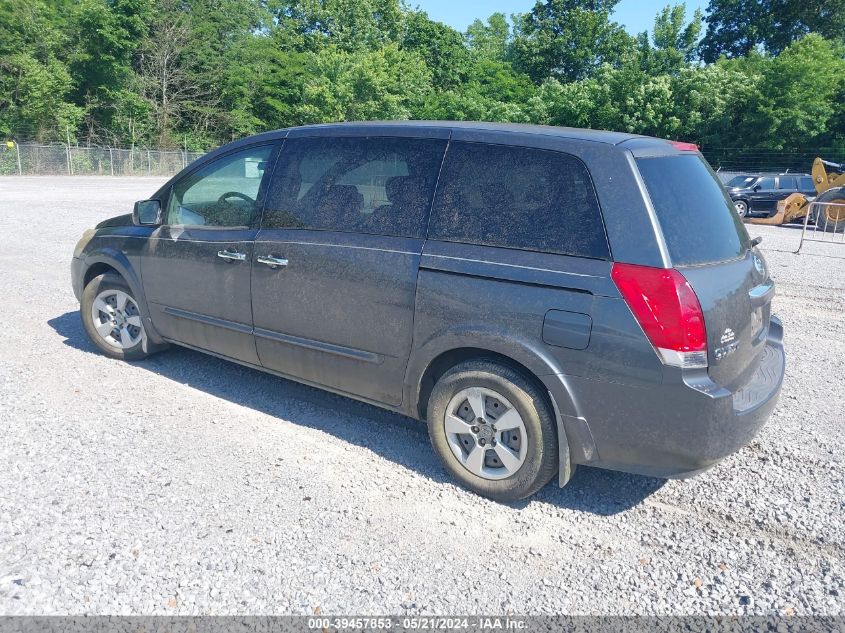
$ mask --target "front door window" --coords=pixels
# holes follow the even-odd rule
[[[253,226],[260,211],[257,201],[262,180],[273,149],[271,145],[247,149],[218,159],[175,184],[168,207],[165,223],[169,225],[245,228]]]

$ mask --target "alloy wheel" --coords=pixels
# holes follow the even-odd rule
[[[91,309],[92,322],[97,333],[108,345],[124,351],[134,347],[144,338],[144,331],[139,310],[136,302],[128,293],[117,289],[108,289],[99,293],[94,300]]]
[[[501,480],[514,475],[525,462],[528,446],[525,423],[516,408],[502,395],[493,390],[480,387],[462,389],[451,399],[446,409],[443,423],[449,447],[457,460],[474,475],[489,480]]]

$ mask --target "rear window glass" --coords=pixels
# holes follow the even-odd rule
[[[640,158],[637,162],[650,196],[663,232],[673,265],[693,265],[733,259],[742,255],[747,247],[748,235],[738,216],[730,199],[715,174],[703,160],[696,155],[653,158]]]
[[[779,177],[779,190],[794,190],[797,188],[796,181],[795,177]]]
[[[465,142],[452,142],[447,153],[434,206],[429,233],[431,239],[454,242],[528,250],[602,259],[609,259],[608,245],[599,207],[591,179],[585,165],[574,156],[552,151]]]

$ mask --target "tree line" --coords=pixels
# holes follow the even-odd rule
[[[691,141],[710,147],[789,151],[813,146],[845,153],[845,0],[711,0],[705,13],[689,14],[683,4],[666,6],[655,17],[652,30],[631,37],[612,17],[619,0],[538,0],[530,12],[509,16],[499,13],[477,20],[463,34],[399,0],[3,0],[0,4],[0,136],[46,142],[55,141],[117,146],[137,145],[205,149],[258,131],[315,122],[376,119],[446,119],[524,122],[619,130]]]

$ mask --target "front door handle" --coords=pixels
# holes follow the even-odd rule
[[[260,256],[255,260],[258,262],[269,266],[274,269],[278,267],[286,267],[289,263],[287,259],[278,257],[270,256]]]
[[[217,256],[227,261],[245,261],[247,257],[245,253],[234,252],[227,250],[218,251]]]

